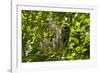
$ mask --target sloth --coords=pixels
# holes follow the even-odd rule
[[[67,45],[68,46],[69,37],[70,33],[70,26],[67,24],[65,24],[65,26],[61,28],[61,35],[59,35],[59,38],[57,44],[58,42],[56,54],[58,54],[62,53],[63,55],[63,50],[66,49]]]
[[[51,57],[53,57],[60,54],[62,55],[63,54],[63,50],[66,49],[67,45],[68,46],[69,37],[70,33],[70,28],[69,24],[66,24],[62,27],[57,27],[57,26],[56,24],[53,28],[55,29],[52,29],[52,33],[56,34],[55,35],[55,37],[51,39],[53,40],[51,41],[47,39],[43,42],[43,45],[46,47],[44,48],[52,47],[52,52],[54,52],[53,56]],[[51,28],[51,27],[50,26],[50,28]]]

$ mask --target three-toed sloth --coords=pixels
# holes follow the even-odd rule
[[[48,39],[45,40],[44,43],[45,48],[52,47],[53,52],[56,52],[58,54],[62,52],[68,45],[69,38],[70,32],[70,26],[67,24],[66,24],[62,27],[57,27],[57,25],[53,25],[53,28],[51,25],[50,27],[52,31],[52,32],[55,36],[56,37],[52,38],[52,41],[51,41]]]
[[[54,41],[56,42],[53,42],[54,47],[52,48],[55,48],[56,52],[60,52],[64,50],[68,45],[69,38],[70,32],[70,26],[67,24],[64,25],[66,26],[59,28],[61,29],[56,30],[56,37]]]

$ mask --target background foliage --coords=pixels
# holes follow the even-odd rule
[[[49,61],[72,60],[82,60],[89,59],[90,57],[90,14],[88,13],[69,12],[52,12],[40,11],[22,10],[22,43],[22,62],[26,62]],[[70,28],[70,33],[67,33],[69,34],[65,36],[69,36],[69,40],[66,41],[68,42],[66,47],[59,47],[58,45],[54,44],[51,41],[55,38],[55,34],[58,32],[54,32],[56,28],[60,30],[62,30],[62,27],[66,26],[67,24]],[[53,47],[53,46],[58,46],[55,50]],[[62,40],[61,38],[60,40]],[[59,44],[59,41],[58,42]]]

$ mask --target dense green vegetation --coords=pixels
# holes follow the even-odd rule
[[[90,14],[88,13],[69,12],[54,12],[38,11],[26,10],[22,10],[21,17],[22,15],[22,62],[31,62],[48,61],[58,61],[67,60],[85,60],[90,58]]]

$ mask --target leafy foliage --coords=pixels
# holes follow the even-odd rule
[[[69,60],[82,60],[89,59],[90,57],[90,14],[88,13],[69,12],[56,12],[38,11],[26,10],[22,10],[21,17],[22,15],[22,62],[31,62],[48,61],[52,61]],[[66,27],[68,28],[65,28]]]

